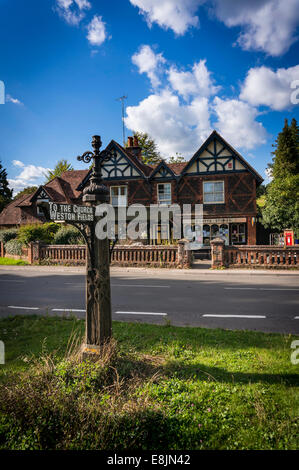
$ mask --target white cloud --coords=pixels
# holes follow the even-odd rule
[[[207,97],[216,93],[219,91],[220,87],[215,87],[211,78],[210,73],[206,66],[206,60],[201,60],[193,65],[192,72],[188,71],[178,71],[175,67],[171,67],[168,76],[169,81],[173,89],[186,99],[190,96],[194,96],[198,95]]]
[[[297,39],[296,30],[299,20],[298,0],[179,0],[130,0],[131,4],[139,8],[140,13],[144,15],[150,28],[154,22],[164,29],[171,29],[178,35],[184,35],[190,27],[195,27],[199,25],[199,18],[196,14],[200,7],[205,4],[213,14],[228,27],[240,27],[241,29],[237,42],[244,50],[261,50],[273,56],[278,56],[286,52]]]
[[[72,25],[78,25],[85,16],[85,10],[89,10],[91,7],[91,3],[87,0],[56,0],[56,10],[63,19],[68,23]]]
[[[90,23],[89,22],[88,29],[88,33],[87,38],[90,43],[91,44],[95,46],[100,46],[105,40],[107,36],[105,25],[106,24],[102,21],[102,17],[100,16],[95,15]]]
[[[140,74],[145,73],[150,80],[153,87],[157,87],[160,83],[160,80],[158,76],[162,65],[166,62],[162,54],[155,54],[151,47],[147,45],[144,45],[140,47],[139,51],[132,56],[132,61],[138,68]]]
[[[8,179],[9,185],[14,191],[16,193],[28,186],[30,186],[42,184],[42,182],[45,178],[45,173],[51,170],[40,166],[30,165],[26,165],[22,162],[18,160],[13,160],[13,165],[22,168],[21,173],[17,175],[15,179]]]
[[[18,160],[13,160],[12,163],[13,165],[19,167],[23,167],[25,166],[24,163]]]
[[[270,183],[273,179],[271,168],[266,168],[264,174],[265,172],[265,182],[266,184]]]
[[[191,105],[182,104],[177,96],[173,94],[170,90],[166,89],[159,94],[152,94],[142,101],[136,106],[131,106],[127,108],[127,116],[125,119],[125,124],[129,129],[147,133],[153,136],[163,156],[169,157],[177,152],[183,153],[186,156],[190,156],[204,139],[207,138],[211,130],[209,119],[208,99],[199,97],[192,101]]]
[[[285,69],[286,68],[278,68],[276,72],[264,66],[250,69],[247,75],[241,91],[240,98],[255,106],[264,105],[278,111],[285,109],[291,106],[290,98],[292,93],[291,84],[294,80],[299,79],[299,65]]]
[[[149,26],[156,22],[161,27],[167,29],[172,29],[176,34],[181,35],[185,33],[188,29],[190,27],[198,26],[199,20],[195,13],[199,5],[205,1],[203,0],[185,0],[181,1],[175,0],[130,0],[131,4],[139,8],[140,9],[140,13],[144,15]]]
[[[258,112],[255,108],[244,102],[237,99],[230,99],[224,100],[216,96],[213,102],[213,107],[218,119],[215,125],[216,128],[225,139],[235,147],[247,149],[251,149],[266,142],[266,132],[262,124],[262,123],[256,121],[256,119]]]
[[[7,94],[6,97],[6,102],[10,102],[14,104],[20,105],[24,105],[23,104],[19,99],[15,98],[14,98],[9,94]]]
[[[133,56],[133,61],[139,68],[139,73],[145,73],[150,76],[152,82],[160,82],[157,73],[158,67],[164,79],[160,91],[155,91],[136,105],[127,107],[126,111],[125,124],[127,128],[133,131],[146,132],[154,138],[163,156],[169,157],[177,152],[181,153],[186,157],[190,157],[208,136],[214,126],[237,148],[250,149],[265,142],[266,132],[262,124],[256,121],[258,114],[257,109],[249,104],[238,99],[225,100],[218,97],[210,98],[222,88],[215,85],[204,59],[193,65],[191,71],[179,71],[177,67],[167,65],[169,72],[166,68],[167,63],[162,54],[155,55],[149,46],[142,46],[139,52]]]
[[[289,48],[297,39],[296,34],[296,30],[299,20],[299,15],[298,0],[244,0],[240,1],[232,0],[213,0],[216,15],[219,20],[223,21],[226,26],[231,27],[239,26],[244,28],[240,34],[237,42],[244,50],[261,50],[273,56],[278,56],[286,52]]]

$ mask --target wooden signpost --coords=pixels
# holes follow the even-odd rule
[[[83,355],[88,358],[99,354],[102,345],[106,343],[110,339],[112,326],[111,303],[109,242],[108,238],[100,240],[96,237],[95,228],[97,222],[96,218],[85,226],[85,230],[80,229],[84,234],[88,246],[86,282],[86,334]],[[87,185],[83,191],[83,201],[88,209],[93,210],[95,206],[101,203],[109,203],[110,199],[109,189],[103,184],[102,179],[101,167],[104,161],[111,158],[113,154],[106,150],[99,152],[102,144],[100,136],[93,136],[92,141],[93,152],[86,152],[77,159],[89,164],[92,159],[94,161],[91,176]]]
[[[112,325],[110,279],[110,266],[109,239],[99,240],[96,236],[95,229],[97,221],[95,214],[95,206],[102,203],[109,203],[110,197],[108,188],[103,184],[101,169],[102,163],[113,156],[112,152],[100,150],[102,144],[100,136],[93,136],[92,141],[93,152],[88,151],[77,159],[86,163],[94,161],[90,178],[83,192],[82,202],[86,205],[58,204],[50,202],[45,208],[45,203],[41,204],[48,220],[59,222],[65,222],[74,226],[82,233],[87,245],[86,298],[86,326],[85,343],[83,349],[83,358],[93,358],[99,354],[102,345],[110,340]]]

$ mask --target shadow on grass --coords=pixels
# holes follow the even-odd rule
[[[154,363],[150,363],[147,358],[144,360],[133,360],[127,357],[123,357],[122,359],[117,361],[117,368],[120,378],[125,380],[130,376],[142,379],[151,378],[153,382],[163,379],[169,379],[174,377],[185,380],[192,378],[193,381],[209,381],[213,382],[244,385],[252,383],[253,384],[258,383],[271,385],[272,384],[281,384],[287,387],[299,386],[299,374],[289,374],[285,373],[281,374],[242,372],[229,371],[223,368],[208,366],[200,363],[192,364],[187,364],[181,361],[170,361],[159,365]]]
[[[299,386],[299,374],[282,374],[260,373],[231,372],[225,369],[216,367],[210,367],[203,364],[188,364],[176,361],[174,361],[167,364],[164,370],[164,375],[171,376],[175,374],[179,378],[186,379],[189,377],[199,381],[208,380],[222,383],[241,384],[259,383],[268,384],[282,384],[290,387]]]

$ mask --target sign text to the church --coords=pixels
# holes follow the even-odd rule
[[[94,211],[93,207],[86,206],[82,206],[70,204],[59,204],[51,202],[50,201],[49,206],[50,220],[56,221],[85,222],[92,222],[94,219]]]

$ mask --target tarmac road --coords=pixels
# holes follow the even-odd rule
[[[299,273],[291,272],[280,273],[239,271],[177,270],[130,268],[111,268],[112,308],[114,320],[165,324],[166,321],[179,326],[197,326],[241,330],[251,330],[299,334]],[[66,315],[73,314],[84,319],[85,309],[85,272],[84,268],[0,266],[0,317],[19,314],[35,314]]]

